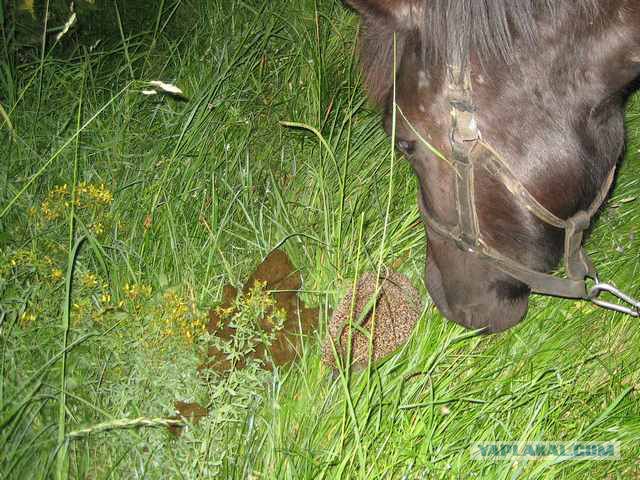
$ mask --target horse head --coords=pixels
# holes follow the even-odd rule
[[[567,236],[562,225],[578,213],[599,206],[624,147],[624,107],[628,96],[636,89],[640,72],[640,4],[633,0],[549,2],[530,0],[495,0],[486,3],[473,0],[347,0],[361,16],[360,48],[365,86],[372,100],[384,110],[384,126],[414,168],[419,182],[419,202],[429,238],[426,272],[428,293],[444,316],[466,327],[498,332],[517,324],[526,314],[533,281],[500,265],[495,256],[531,272],[550,272],[567,252]],[[463,178],[452,163],[456,156],[456,130],[461,124],[500,162],[492,161],[509,173],[500,176],[483,164]],[[460,236],[446,234],[461,227],[461,211],[472,219],[466,230],[477,228],[477,238],[485,252],[495,252],[494,258],[454,241]],[[464,206],[465,196],[472,196],[472,216]],[[558,219],[559,225],[543,220],[546,214]],[[530,205],[538,203],[543,217]],[[517,192],[530,198],[523,202]]]

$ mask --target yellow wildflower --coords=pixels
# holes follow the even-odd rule
[[[113,199],[112,193],[108,190],[104,184],[97,185],[95,184],[88,184],[84,182],[79,185],[79,192],[87,195],[91,199],[96,202],[101,203],[106,205],[111,203]]]
[[[24,326],[25,325],[32,322],[36,320],[36,315],[30,312],[24,311],[21,316],[21,322]]]
[[[82,277],[81,281],[84,286],[88,288],[92,288],[96,287],[98,283],[96,275],[90,272],[86,272]]]
[[[132,284],[126,283],[123,289],[125,293],[129,299],[134,300],[141,298],[147,298],[151,296],[152,292],[152,287],[148,285],[140,284]]]
[[[67,194],[68,192],[68,186],[65,182],[65,184],[53,188],[51,192],[53,194],[60,195],[58,196],[63,196]]]
[[[50,205],[48,200],[45,200],[41,205],[41,209],[43,213],[47,220],[54,220],[59,217],[59,213],[53,209]]]
[[[62,279],[64,275],[62,270],[58,268],[56,268],[52,270],[50,275],[52,280],[54,281],[58,281]]]

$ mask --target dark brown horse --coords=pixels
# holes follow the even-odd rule
[[[596,198],[608,189],[607,179],[624,151],[623,111],[627,98],[637,87],[640,74],[640,4],[639,0],[346,0],[362,16],[361,56],[366,88],[373,101],[385,108],[385,127],[391,135],[392,118],[396,118],[394,135],[398,146],[411,163],[420,181],[419,201],[429,237],[426,273],[428,291],[439,309],[448,318],[464,326],[496,332],[517,324],[525,314],[531,289],[528,282],[516,278],[490,258],[464,248],[427,222],[431,218],[452,231],[460,222],[460,203],[455,170],[445,159],[455,156],[452,138],[451,66],[461,66],[467,77],[473,101],[465,107],[472,115],[469,125],[496,154],[528,195],[559,219],[567,219],[581,211],[588,211]],[[477,167],[471,181],[476,225],[486,246],[518,265],[537,272],[550,272],[566,252],[563,230],[540,219],[526,202],[520,202],[503,177]]]

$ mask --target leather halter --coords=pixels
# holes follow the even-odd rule
[[[500,154],[482,140],[476,118],[476,110],[473,102],[470,69],[455,65],[448,68],[448,96],[452,125],[450,133],[450,143],[452,151],[452,165],[455,170],[455,199],[457,215],[457,225],[451,229],[428,215],[421,195],[420,200],[424,218],[428,226],[437,233],[453,240],[461,250],[470,252],[489,261],[503,272],[525,284],[535,293],[574,299],[587,299],[607,308],[630,313],[617,305],[596,299],[603,290],[612,293],[620,298],[615,287],[599,283],[593,263],[582,247],[583,235],[592,218],[603,202],[612,184],[615,173],[615,165],[610,171],[605,181],[588,209],[579,211],[568,219],[561,219],[542,205],[517,178]],[[567,279],[534,270],[500,253],[485,242],[479,225],[475,199],[474,176],[478,168],[483,168],[501,181],[521,205],[540,220],[565,232],[564,249],[564,261]],[[596,281],[596,287],[588,289],[587,278]],[[638,305],[634,306],[631,315],[638,314]]]

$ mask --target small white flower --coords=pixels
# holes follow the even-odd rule
[[[181,89],[174,85],[170,84],[160,81],[154,81],[149,81],[149,84],[159,90],[173,95],[177,95],[184,96],[184,94]]]
[[[77,17],[76,13],[72,13],[72,14],[65,24],[62,29],[56,36],[56,42],[58,42],[68,31],[72,25],[76,22],[77,18]]]

